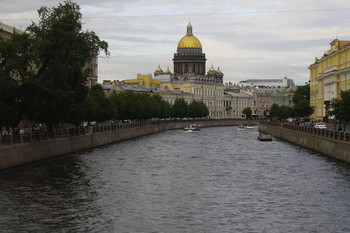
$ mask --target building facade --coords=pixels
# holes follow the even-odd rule
[[[239,82],[239,85],[243,87],[262,87],[267,88],[265,87],[272,88],[287,88],[294,87],[295,85],[293,80],[286,77],[282,78],[284,79],[250,79],[242,81]]]
[[[325,121],[329,119],[329,117],[327,113],[330,107],[330,103],[332,99],[337,99],[340,95],[340,91],[345,91],[350,89],[350,41],[342,41],[335,39],[330,44],[330,48],[320,59],[316,57],[315,62],[308,67],[310,71],[310,105],[314,107],[314,112],[311,116],[314,120],[321,121]]]
[[[248,107],[252,109],[253,105],[253,96],[245,93],[229,92],[225,92],[225,99],[224,106],[226,111],[225,116],[226,114],[226,118],[241,118],[243,110]]]

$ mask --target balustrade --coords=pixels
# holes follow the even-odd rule
[[[321,129],[313,128],[314,127],[301,126],[289,123],[284,123],[265,121],[260,121],[260,125],[265,125],[264,124],[273,126],[280,127],[308,134],[311,134],[319,136],[324,137],[330,138],[343,141],[350,142],[350,133],[344,132],[340,132],[332,130]]]

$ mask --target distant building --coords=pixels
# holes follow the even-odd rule
[[[293,93],[285,92],[274,92],[270,89],[271,90],[267,89],[268,90],[257,90],[253,92],[253,101],[254,99],[252,111],[253,109],[253,114],[255,114],[259,116],[264,116],[264,112],[269,109],[270,109],[273,104],[276,104],[280,106],[291,106],[293,105],[292,101]]]
[[[242,116],[242,112],[245,108],[249,108],[248,107],[252,109],[253,105],[253,96],[245,93],[229,92],[225,92],[225,99],[224,106],[226,110],[226,114],[228,118],[239,118]]]
[[[4,38],[5,39],[12,39],[14,33],[24,33],[24,32],[18,29],[16,29],[16,28],[0,22],[0,37]]]
[[[293,80],[286,77],[282,78],[284,79],[249,79],[244,81],[240,81],[238,85],[242,86],[243,87],[264,87],[279,88],[283,88],[294,87],[295,85]]]
[[[312,118],[319,121],[328,119],[329,117],[327,113],[330,107],[331,100],[339,98],[341,90],[345,91],[350,89],[350,41],[342,41],[335,39],[330,44],[330,48],[320,59],[316,57],[315,62],[308,67],[310,71],[310,105],[314,107],[314,112]]]
[[[170,104],[174,104],[176,100],[176,99],[183,98],[188,104],[192,102],[193,100],[193,96],[191,93],[180,91],[182,90],[177,90],[173,89],[173,90],[163,88],[155,87],[148,87],[143,85],[138,82],[130,83],[132,82],[116,81],[109,81],[105,80],[101,85],[106,95],[109,95],[113,93],[118,93],[127,91],[131,91],[139,93],[157,94],[159,95]]]

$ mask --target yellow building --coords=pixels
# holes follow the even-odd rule
[[[314,107],[314,113],[311,117],[316,121],[326,120],[329,118],[327,112],[330,106],[329,105],[332,99],[337,99],[340,95],[340,90],[345,91],[350,89],[350,41],[342,41],[335,39],[330,44],[330,48],[319,60],[316,56],[314,63],[309,66],[310,74],[310,105]]]
[[[144,86],[149,87],[160,87],[160,83],[165,80],[169,80],[171,74],[167,74],[165,73],[161,75],[157,75],[153,78],[152,79],[152,74],[139,74],[141,73],[137,74],[137,78],[135,79],[131,79],[123,80],[123,82],[128,84],[133,83],[138,83]],[[156,72],[162,68],[158,67],[155,72]]]

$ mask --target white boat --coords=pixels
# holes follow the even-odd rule
[[[236,130],[241,131],[245,130],[245,127],[243,126],[238,126]]]
[[[258,140],[261,141],[272,141],[272,136],[267,134],[259,133],[259,135],[257,137]]]
[[[189,124],[191,125],[186,125],[184,128],[185,131],[200,131],[202,127],[201,125],[197,124]]]
[[[252,125],[250,126],[246,126],[246,129],[254,129],[254,126]]]

